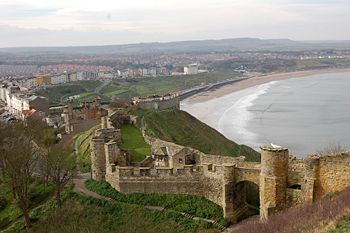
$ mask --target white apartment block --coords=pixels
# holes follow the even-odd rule
[[[62,73],[64,74],[57,75],[53,75],[51,78],[51,84],[55,85],[64,83],[68,82],[68,78],[66,73]]]
[[[185,75],[189,75],[198,74],[198,65],[196,64],[191,64],[189,65],[184,67],[184,73]]]

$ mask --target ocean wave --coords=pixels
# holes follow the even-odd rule
[[[240,92],[240,98],[233,101],[231,106],[225,110],[218,121],[218,130],[229,138],[237,142],[255,147],[260,143],[256,142],[257,136],[256,134],[246,129],[249,122],[253,117],[253,113],[249,111],[249,107],[253,105],[254,100],[256,100],[260,96],[264,94],[274,85],[279,81],[274,81],[254,87],[246,89]]]

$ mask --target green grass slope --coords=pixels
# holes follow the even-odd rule
[[[120,146],[120,148],[129,152],[131,156],[131,162],[140,162],[144,159],[149,155],[151,154],[151,146],[146,143],[140,130],[134,126],[132,125],[126,124],[121,127],[121,131],[122,143]]]
[[[164,110],[159,112],[151,111],[147,112],[143,111],[138,112],[144,114],[144,120],[147,133],[151,136],[159,138],[166,141],[173,142],[180,145],[187,146],[197,149],[205,153],[210,154],[233,156],[238,156],[242,155],[245,156],[247,161],[260,161],[260,154],[246,145],[239,145],[234,142],[229,140],[217,131],[197,119],[186,112],[178,110]]]
[[[40,217],[38,221],[34,223],[33,228],[28,231],[24,229],[22,224],[7,233],[18,232],[46,232],[64,233],[69,232],[81,232],[83,233],[90,232],[109,233],[107,232],[130,233],[136,233],[140,232],[145,233],[161,232],[178,233],[203,232],[212,233],[217,233],[220,231],[209,223],[201,221],[196,221],[169,210],[160,211],[147,209],[142,206],[112,201],[110,202],[94,198],[82,196],[77,194],[71,193],[70,197],[64,202],[62,208],[54,211],[48,211]]]
[[[91,99],[92,99],[91,94],[94,98],[95,95],[93,93],[94,89],[102,83],[99,81],[92,80],[88,80],[86,81],[80,81],[71,83],[67,83],[48,87],[49,88],[42,89],[37,91],[36,94],[43,96],[48,98],[49,100],[50,105],[56,105],[61,103],[61,101],[65,101],[69,96],[78,95],[78,94],[82,95],[81,100],[82,101],[87,101]]]
[[[75,139],[75,142],[77,145],[79,159],[80,171],[83,172],[90,172],[91,168],[91,161],[90,157],[91,151],[90,144],[91,140],[94,135],[95,131],[101,126],[98,125],[88,130],[77,135]]]
[[[102,89],[101,94],[110,97],[116,97],[124,99],[130,99],[135,96],[144,96],[156,94],[162,95],[166,94],[170,92],[175,92],[204,84],[214,83],[220,81],[240,76],[241,74],[234,72],[222,72],[216,71],[214,72],[206,73],[194,75],[188,75],[164,77],[158,77],[138,79],[128,80],[120,80],[112,82],[111,84]]]

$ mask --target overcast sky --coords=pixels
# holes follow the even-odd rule
[[[0,0],[0,47],[23,46],[45,46],[88,45],[121,44],[125,43],[203,39],[215,39],[245,37],[272,38],[288,38],[296,40],[350,40],[350,0]]]

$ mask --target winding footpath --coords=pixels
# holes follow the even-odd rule
[[[74,192],[87,196],[112,202],[112,201],[116,201],[111,198],[105,197],[93,192],[86,188],[85,183],[85,182],[91,178],[91,174],[89,173],[79,173],[73,178],[74,188]],[[204,221],[212,224],[222,231],[224,231],[226,228],[222,225],[214,220],[194,216],[184,212],[180,212],[172,210],[173,211],[195,221]],[[143,206],[144,208],[152,210],[160,211],[164,211],[165,209],[164,207],[160,206]]]

